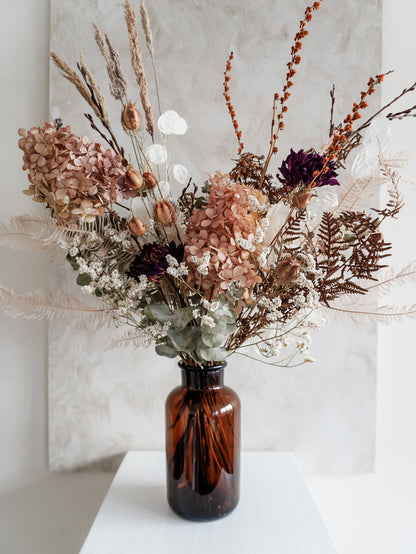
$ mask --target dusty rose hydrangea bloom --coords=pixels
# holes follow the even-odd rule
[[[111,149],[106,149],[100,144],[89,140],[87,136],[79,137],[73,134],[69,126],[57,128],[54,123],[27,130],[19,129],[19,146],[23,151],[24,170],[28,170],[28,177],[31,184],[25,192],[38,202],[45,202],[59,220],[70,222],[78,220],[91,221],[97,216],[102,216],[106,205],[137,194],[126,186],[125,172],[121,157]]]
[[[249,290],[259,281],[257,258],[262,240],[258,211],[253,207],[253,203],[263,207],[267,199],[258,191],[238,183],[231,183],[228,175],[217,173],[209,179],[212,184],[208,201],[208,205],[204,208],[195,210],[189,219],[185,240],[185,259],[190,269],[188,280],[190,285],[209,293],[211,299],[228,290],[232,283],[239,287]]]

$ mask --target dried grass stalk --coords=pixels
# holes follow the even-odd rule
[[[110,92],[116,99],[122,101],[126,99],[127,95],[127,85],[121,68],[121,64],[119,55],[112,44],[108,36],[105,34],[105,40],[97,26],[93,24],[95,30],[94,37],[101,53],[106,63],[106,67],[110,82]]]
[[[129,41],[132,66],[136,76],[136,80],[140,90],[140,96],[142,105],[145,115],[147,126],[147,130],[153,139],[154,133],[154,120],[148,94],[148,87],[143,64],[142,53],[138,43],[137,21],[135,13],[129,1],[127,0],[124,6],[125,12],[125,16],[129,37]]]
[[[109,126],[109,118],[105,102],[104,96],[101,90],[98,85],[94,74],[89,70],[82,52],[80,52],[80,64],[83,71],[95,96],[95,98],[102,112],[102,118]]]
[[[118,100],[123,101],[127,96],[127,84],[121,69],[121,65],[120,58],[118,53],[115,49],[108,36],[105,35],[110,61],[110,65],[107,65],[107,69],[110,80],[110,90],[113,96]]]
[[[106,47],[104,39],[98,27],[93,23],[93,28],[94,26],[95,32],[94,37],[99,49],[105,60],[107,65],[111,65],[111,60]]]
[[[154,54],[152,34],[150,23],[150,19],[145,5],[143,0],[141,0],[140,11],[141,15],[142,27],[145,35],[146,43],[148,50],[153,60],[154,58]]]
[[[98,107],[92,100],[88,89],[76,72],[69,67],[55,52],[51,52],[51,57],[56,66],[62,71],[62,75],[75,86],[77,90],[88,104],[94,111],[97,117],[102,118],[100,111]]]

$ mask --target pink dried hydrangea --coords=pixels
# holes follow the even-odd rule
[[[208,293],[211,299],[228,290],[232,283],[249,291],[259,280],[257,259],[262,241],[259,237],[259,215],[257,210],[253,208],[253,199],[260,206],[264,206],[266,199],[259,191],[238,183],[231,183],[228,175],[223,175],[218,172],[210,178],[212,184],[207,207],[195,210],[189,219],[185,240],[185,259],[190,269],[188,280],[190,285]]]
[[[124,178],[125,172],[121,157],[111,149],[106,149],[100,144],[89,140],[86,136],[80,137],[73,135],[69,126],[57,128],[54,122],[40,127],[34,127],[28,131],[19,129],[19,146],[23,151],[24,170],[28,170],[28,177],[31,184],[25,193],[32,196],[35,202],[46,202],[56,218],[70,222],[78,220],[91,221],[97,216],[102,216],[106,206],[113,202],[135,196],[135,192],[129,189]]]

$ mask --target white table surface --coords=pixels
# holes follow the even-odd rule
[[[246,452],[242,454],[241,495],[239,505],[230,515],[217,521],[198,523],[180,519],[168,506],[165,495],[165,462],[164,453],[131,451],[126,455],[111,485],[82,549],[80,554],[262,554],[338,554],[337,549],[324,525],[293,455],[289,453],[263,452]]]

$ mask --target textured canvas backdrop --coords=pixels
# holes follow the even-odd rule
[[[247,150],[263,154],[267,148],[273,93],[281,91],[292,40],[307,3],[303,0],[212,0],[148,0],[148,8],[152,21],[162,109],[176,109],[190,125],[186,136],[169,139],[168,146],[173,162],[187,166],[196,183],[202,184],[207,172],[231,170],[236,144],[222,95],[223,72],[229,51],[234,50],[231,93]],[[372,470],[375,434],[376,333],[372,326],[355,327],[352,323],[332,324],[316,337],[312,353],[318,362],[293,369],[272,368],[236,355],[230,359],[225,380],[239,392],[243,408],[243,449],[294,450],[306,472],[351,472]],[[52,323],[49,328],[49,452],[51,469],[114,468],[125,450],[164,448],[164,398],[180,379],[175,361],[157,357],[152,350],[108,350],[114,331],[89,334],[74,323]],[[303,59],[296,78],[276,163],[287,155],[289,148],[319,147],[327,141],[330,105],[329,90],[336,83],[335,123],[343,118],[371,75],[380,72],[381,0],[327,0],[308,28],[311,34],[304,39]],[[121,0],[51,0],[51,48],[74,67],[81,49],[104,92],[108,91],[104,65],[93,39],[92,21],[109,34],[121,54],[132,100],[140,100],[131,70]],[[87,106],[55,68],[51,68],[50,113],[72,126],[74,134],[94,136],[82,114]],[[75,290],[72,268],[57,264],[50,267],[51,287]],[[107,95],[114,122],[119,119],[119,106]],[[153,99],[154,89],[147,52],[143,49]]]

